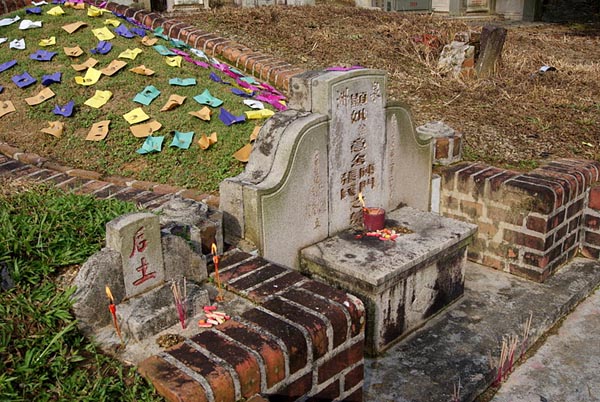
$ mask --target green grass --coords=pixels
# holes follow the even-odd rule
[[[32,190],[10,195],[0,195],[0,261],[7,265],[16,285],[7,291],[0,292],[0,401],[161,401],[152,388],[133,369],[126,367],[99,352],[93,344],[89,343],[77,329],[76,322],[70,311],[73,288],[62,289],[57,278],[63,269],[83,262],[102,246],[106,222],[135,208],[131,205],[117,201],[100,201],[88,196],[78,196],[43,187],[36,187]]]
[[[28,15],[22,10],[9,16],[19,15],[22,19],[43,20],[43,29],[18,30],[19,22],[0,28],[0,36],[11,39],[26,38],[27,48],[21,51],[8,48],[8,41],[0,46],[0,63],[15,59],[19,62],[16,66],[0,74],[0,82],[5,88],[0,100],[12,100],[18,111],[0,119],[0,139],[10,143],[14,135],[20,135],[28,151],[50,156],[68,165],[103,173],[165,183],[210,192],[216,191],[221,180],[242,172],[243,164],[233,158],[232,154],[248,142],[250,134],[256,125],[262,124],[262,120],[252,120],[227,127],[218,118],[219,109],[214,107],[211,122],[205,122],[187,113],[204,107],[192,99],[207,89],[215,96],[224,101],[223,106],[237,116],[250,109],[242,103],[242,98],[231,93],[231,86],[217,83],[209,79],[209,73],[213,71],[226,81],[234,83],[233,79],[213,68],[205,69],[183,61],[180,69],[168,66],[164,57],[150,47],[144,46],[139,37],[128,39],[118,36],[110,40],[114,48],[106,55],[95,55],[90,52],[98,42],[91,29],[108,26],[111,31],[116,29],[103,23],[108,18],[116,18],[111,13],[95,18],[88,17],[86,11],[63,7],[65,14],[57,17],[45,14],[53,5],[46,5],[41,15]],[[165,136],[162,153],[140,155],[135,152],[145,140],[134,137],[122,115],[139,106],[152,118],[164,125],[154,136]],[[134,60],[121,59],[129,64],[113,76],[102,76],[96,85],[86,86],[76,85],[74,78],[85,74],[72,69],[71,64],[81,64],[91,56],[100,62],[94,68],[103,69],[124,50],[138,47],[144,51]],[[35,95],[42,89],[41,76],[62,70],[62,83],[49,85],[57,96],[36,106],[28,106],[22,99]],[[85,137],[93,124],[102,120],[111,120],[109,136],[101,142],[86,141]],[[195,131],[194,142],[188,151],[169,146],[175,130],[186,132]],[[147,107],[132,101],[134,96],[148,85],[154,85],[162,94]],[[99,110],[89,107],[83,103],[93,96],[96,90],[109,90],[113,92],[111,100]],[[39,82],[25,89],[19,89],[11,81],[12,76],[28,71]],[[64,121],[65,129],[61,139],[39,132],[49,121]],[[217,132],[219,141],[207,150],[202,150],[196,143],[202,133]],[[63,105],[71,100],[75,101],[75,114],[70,118],[54,115],[52,111],[55,105]],[[187,97],[183,105],[171,111],[159,111],[172,93]],[[28,56],[39,49],[57,52],[51,62],[32,61]],[[197,85],[186,87],[168,85],[168,79],[196,77]],[[71,35],[63,30],[62,25],[82,20],[88,24]],[[150,77],[138,75],[128,70],[143,64],[157,73]],[[79,46],[85,53],[73,59],[64,53],[63,47]],[[56,36],[56,46],[38,47],[39,40]],[[156,43],[171,48],[175,47],[168,41],[161,39]],[[124,19],[118,20],[131,27]],[[150,30],[148,36],[154,36]]]

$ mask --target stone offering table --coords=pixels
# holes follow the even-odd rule
[[[327,282],[359,297],[365,305],[367,319],[366,336],[366,351],[372,355],[378,355],[395,342],[423,324],[432,316],[459,298],[464,292],[464,266],[467,248],[477,230],[476,226],[405,206],[387,214],[386,228],[401,227],[412,232],[403,234],[393,241],[383,241],[375,237],[357,238],[357,231],[348,230],[301,250],[301,270],[313,277]]]

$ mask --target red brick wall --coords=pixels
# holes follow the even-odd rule
[[[595,185],[590,188],[589,195],[589,200],[587,206],[584,211],[582,222],[581,249],[582,255],[583,255],[589,258],[598,259],[600,258],[600,185]]]
[[[151,357],[140,364],[139,371],[152,382],[161,394],[171,401],[213,401],[233,402],[259,394],[276,401],[291,401],[301,398],[311,401],[329,400],[362,401],[364,330],[364,308],[359,299],[321,283],[308,279],[297,272],[268,262],[260,257],[236,251],[226,256],[220,265],[220,278],[229,290],[245,297],[256,303],[255,307],[210,330],[201,333],[159,355]]]
[[[599,210],[587,209],[590,186],[599,180],[600,163],[593,161],[561,159],[526,173],[501,169],[478,163],[462,163],[449,167],[442,172],[442,188],[441,211],[443,215],[477,224],[479,228],[477,238],[469,248],[469,259],[479,263],[537,281],[542,282],[558,267],[576,254],[581,244],[581,234],[586,220]],[[594,244],[600,245],[594,238],[595,232],[590,228],[590,235],[585,235],[591,251]]]

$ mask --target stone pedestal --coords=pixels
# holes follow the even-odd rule
[[[442,217],[433,213],[420,211],[409,207],[404,207],[387,214],[386,228],[401,228],[410,231],[391,241],[382,241],[375,237],[357,237],[357,232],[351,230],[345,231],[302,250],[300,258],[301,270],[311,276],[338,287],[359,297],[363,302],[367,311],[366,352],[376,356],[398,340],[425,323],[428,319],[461,296],[464,290],[464,265],[467,247],[477,230],[477,226]]]

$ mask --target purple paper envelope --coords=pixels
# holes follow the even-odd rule
[[[125,25],[121,24],[115,29],[115,33],[116,33],[121,36],[127,38],[132,38],[135,36],[134,35]]]
[[[10,79],[20,88],[25,88],[35,83],[37,80],[31,76],[28,72],[24,72],[23,74],[14,76]]]
[[[62,72],[59,71],[52,74],[42,76],[42,82],[41,80],[42,85],[47,86],[48,86],[54,83],[60,83],[61,81]]]
[[[53,110],[53,113],[57,115],[61,115],[65,117],[69,117],[72,115],[74,107],[74,101],[72,100],[66,104],[62,106],[56,104]]]
[[[222,122],[226,125],[229,126],[236,123],[240,123],[245,121],[245,115],[243,114],[239,116],[236,116],[232,114],[224,108],[222,108],[224,107],[220,108],[219,117]]]
[[[96,54],[100,54],[104,55],[108,53],[112,48],[112,43],[107,41],[99,41],[96,48],[92,49],[91,48],[91,53]]]
[[[15,65],[17,64],[17,60],[13,60],[0,64],[0,72],[6,71],[7,70],[11,68]]]
[[[44,50],[37,50],[37,51],[30,55],[30,59],[40,61],[51,61],[52,59],[57,53]]]

